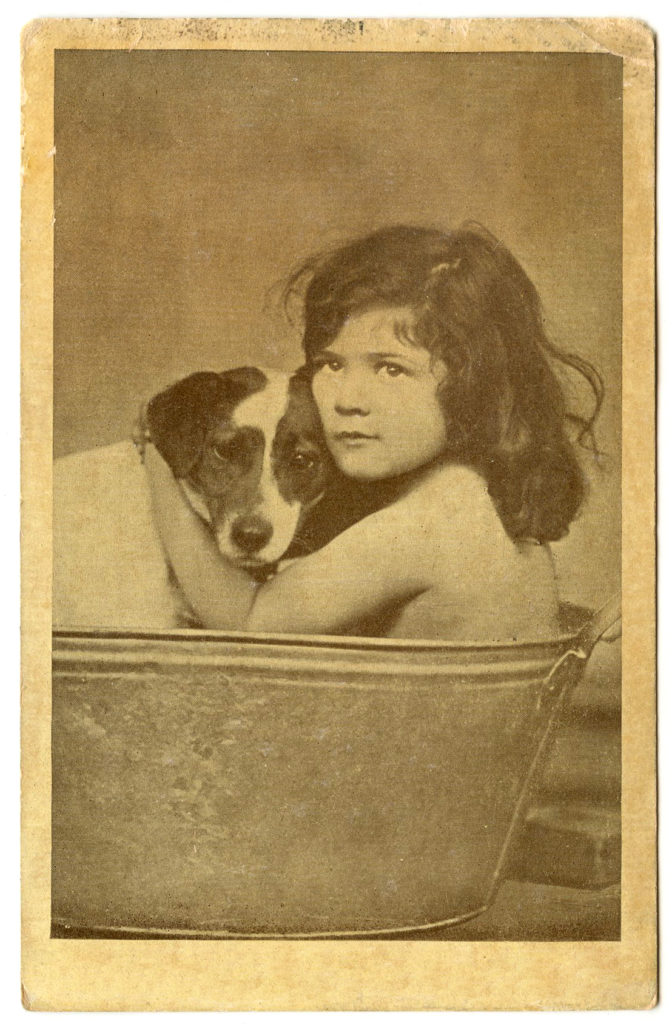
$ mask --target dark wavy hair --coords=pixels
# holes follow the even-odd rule
[[[327,253],[309,259],[292,274],[285,288],[285,308],[298,296],[302,304],[303,344],[308,364],[317,352],[330,344],[348,317],[377,306],[409,306],[413,313],[408,341],[422,346],[445,363],[449,371],[438,392],[448,429],[447,457],[481,471],[505,528],[513,539],[534,538],[543,543],[563,537],[585,497],[586,485],[577,457],[575,442],[596,450],[593,428],[603,397],[603,381],[594,366],[578,356],[561,351],[547,339],[538,292],[512,253],[479,225],[469,224],[451,232],[406,226],[384,228]],[[571,368],[586,379],[593,393],[595,406],[589,417],[570,412],[552,363]]]

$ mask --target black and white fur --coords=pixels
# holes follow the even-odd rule
[[[263,578],[289,549],[309,510],[319,501],[334,471],[307,381],[301,376],[247,366],[222,373],[201,372],[189,376],[154,397],[146,407],[145,429],[175,475],[196,512],[210,525],[221,552],[234,563]],[[164,555],[154,524],[144,468],[130,440],[56,460],[54,472],[54,560],[53,621],[59,627],[171,628],[197,624],[183,600]]]

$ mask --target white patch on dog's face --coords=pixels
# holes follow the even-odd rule
[[[262,465],[255,504],[249,513],[261,522],[268,523],[272,530],[269,540],[251,556],[246,556],[235,542],[232,533],[241,517],[237,515],[230,517],[219,527],[216,534],[218,546],[222,553],[240,563],[253,562],[272,563],[278,560],[291,543],[297,528],[302,509],[300,502],[287,502],[281,496],[274,476],[271,456],[273,443],[280,421],[287,411],[289,400],[289,375],[273,370],[261,368],[268,380],[267,387],[243,400],[234,411],[232,419],[236,427],[252,427],[261,431],[265,440]]]
[[[268,382],[264,388],[243,399],[233,412],[232,421],[236,427],[250,426],[261,430],[267,442],[265,457],[270,457],[270,448],[280,421],[287,410],[289,402],[289,375],[276,370],[261,368]]]

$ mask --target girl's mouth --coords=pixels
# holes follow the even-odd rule
[[[371,435],[356,431],[341,431],[333,434],[334,440],[344,443],[353,443],[376,439],[377,435]]]

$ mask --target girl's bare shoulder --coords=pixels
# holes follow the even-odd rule
[[[466,510],[473,510],[479,507],[487,511],[494,510],[488,491],[487,483],[477,471],[467,466],[452,464],[435,466],[419,481],[417,485],[407,496],[408,502],[418,505],[429,513],[434,510],[444,516],[448,514],[452,516],[459,515]]]
[[[381,542],[391,533],[404,536],[406,544],[418,550],[458,549],[465,544],[474,547],[474,536],[497,543],[503,529],[483,478],[469,467],[457,465],[443,465],[434,467],[403,496],[377,514],[371,525]]]
[[[440,465],[432,468],[404,494],[346,531],[347,534],[367,536],[369,544],[384,547],[392,536],[403,539],[405,544],[425,546],[446,537],[459,545],[461,537],[486,528],[486,533],[498,532],[501,525],[489,495],[486,482],[474,469],[459,465]]]

